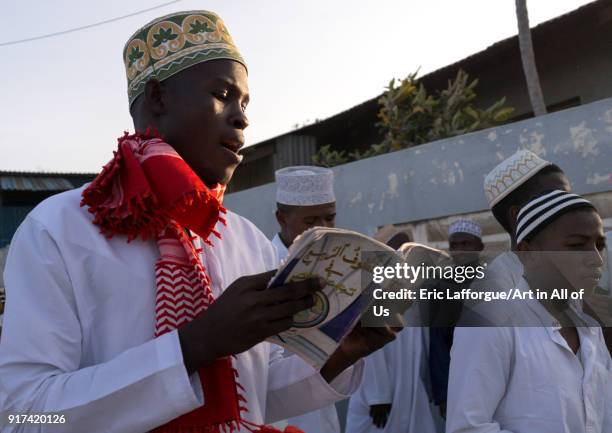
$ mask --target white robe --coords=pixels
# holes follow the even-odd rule
[[[332,404],[311,412],[288,419],[286,423],[300,428],[307,433],[340,433],[340,425],[335,405]],[[279,263],[285,259],[288,253],[288,248],[285,246],[278,233],[277,233],[272,241],[276,251]]]
[[[16,232],[7,260],[4,278],[7,294],[7,301],[0,347],[0,412],[60,412],[69,420],[65,425],[15,425],[2,428],[3,433],[28,432],[144,433],[202,405],[208,396],[204,394],[195,375],[189,377],[184,366],[177,331],[154,338],[155,283],[154,266],[159,254],[156,242],[136,240],[128,244],[122,235],[107,240],[91,222],[93,216],[79,206],[81,190],[74,190],[49,198],[31,212]],[[359,385],[362,369],[361,362],[345,371],[329,384],[314,370],[295,356],[283,359],[280,347],[264,342],[237,356],[235,362],[248,404],[246,419],[256,423],[270,422],[310,411],[344,398]],[[229,212],[227,226],[217,225],[224,240],[213,240],[215,247],[204,246],[202,258],[213,283],[213,293],[218,297],[228,285],[241,276],[263,272],[277,266],[275,250],[262,233],[248,220]]]
[[[561,334],[553,318],[537,300],[524,300],[520,310],[515,309],[515,319],[517,324],[541,322],[541,326],[519,327],[455,328],[450,367],[446,433],[612,433],[612,363],[601,332],[595,321],[581,313],[573,306],[573,310],[580,320],[591,327],[577,327],[580,340],[579,356],[574,354]],[[528,289],[528,283],[523,278],[516,287],[523,291]]]
[[[600,287],[606,291],[607,291],[608,296],[612,297],[612,232],[606,232],[606,249],[604,253],[604,269],[600,284]]]
[[[480,279],[477,278],[473,279],[470,285],[470,290],[477,292],[507,292],[516,288],[523,276],[524,268],[522,263],[516,253],[512,251],[508,251],[498,255],[485,269],[484,274],[484,278]],[[477,324],[487,324],[487,326],[508,326],[512,320],[512,305],[520,305],[523,301],[517,300],[513,301],[493,302],[489,302],[482,300],[466,300],[464,303],[464,310],[463,314],[468,318],[472,314],[476,314],[477,320],[482,322],[471,323],[473,327]],[[461,320],[458,325],[461,326]]]
[[[523,275],[524,268],[522,263],[516,254],[512,251],[508,251],[498,255],[486,268],[484,272],[485,276],[483,279],[474,279],[469,288],[474,291],[484,290],[487,291],[493,290],[500,291],[507,291],[516,287]]]
[[[277,232],[271,241],[275,249],[277,255],[277,259],[279,263],[281,262],[287,257],[288,253],[288,249],[285,245],[281,239],[279,234]]]
[[[426,385],[429,381],[427,355],[424,332],[428,332],[428,328],[414,327],[405,327],[397,336],[395,340],[367,357],[363,383],[350,399],[348,412],[346,433],[436,433],[437,430],[430,404]],[[384,430],[377,428],[369,414],[370,406],[379,404],[392,404],[391,410]],[[409,309],[406,314],[416,314],[415,309]]]

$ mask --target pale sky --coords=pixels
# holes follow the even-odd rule
[[[464,58],[516,33],[514,0],[207,0],[183,0],[166,7],[98,27],[47,39],[0,47],[0,170],[95,172],[109,160],[122,131],[133,129],[128,109],[122,51],[125,41],[137,28],[158,16],[181,10],[206,9],[217,12],[223,19],[249,66],[250,104],[248,110],[250,125],[246,132],[247,144],[253,144],[292,130],[294,125],[331,116],[380,94],[391,78],[401,78],[419,68],[422,75]],[[100,1],[54,0],[0,0],[0,43],[51,33],[106,20],[164,3],[168,0],[108,0]],[[582,6],[588,0],[527,0],[532,26]]]

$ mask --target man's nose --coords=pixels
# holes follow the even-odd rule
[[[595,268],[602,268],[604,265],[603,254],[599,250],[595,248],[594,250],[589,252],[586,257],[585,259],[585,263],[590,267]]]
[[[232,126],[237,129],[243,130],[247,128],[249,126],[249,122],[247,117],[245,113],[241,110],[237,110],[232,116],[231,121]]]

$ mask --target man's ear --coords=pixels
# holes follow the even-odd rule
[[[144,104],[152,114],[156,115],[160,115],[166,113],[165,100],[165,88],[163,83],[154,78],[147,80],[145,85],[144,94]]]
[[[538,252],[534,251],[532,246],[528,241],[522,240],[517,246],[518,256],[520,260],[523,264],[526,269],[531,269],[537,267],[539,262],[538,257],[539,259]]]
[[[279,210],[276,210],[275,214],[277,221],[281,227],[282,229],[286,223],[286,217],[284,213]]]
[[[532,250],[531,249],[529,242],[528,242],[524,240],[517,245],[517,250],[522,252],[525,253],[526,253]]]
[[[508,222],[510,225],[513,234],[516,234],[517,220],[518,214],[521,208],[518,206],[514,205],[509,207],[507,216],[508,218]]]

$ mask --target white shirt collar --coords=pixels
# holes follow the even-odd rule
[[[528,299],[525,301],[530,309],[538,316],[544,326],[552,328],[554,331],[561,329],[561,325],[558,321],[534,296],[534,299]],[[576,325],[584,327],[593,328],[592,330],[596,332],[596,328],[600,326],[597,321],[582,311],[581,303],[571,300],[567,303],[571,312],[572,320],[577,321]],[[517,288],[525,287],[525,288],[530,290],[529,285],[524,276],[518,283]]]

